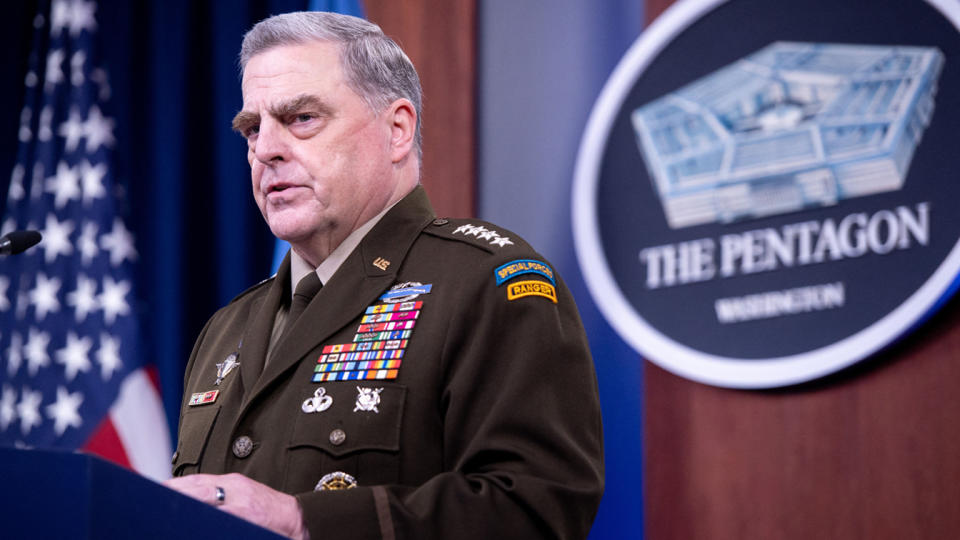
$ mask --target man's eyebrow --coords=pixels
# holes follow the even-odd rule
[[[260,123],[260,116],[259,114],[247,111],[240,111],[234,116],[232,123],[232,129],[238,133],[245,136],[248,129]]]
[[[268,113],[275,118],[282,119],[291,115],[299,113],[305,110],[310,110],[325,116],[330,114],[330,108],[317,96],[306,94],[302,94],[293,98],[285,100],[271,106]],[[232,129],[244,136],[247,130],[260,123],[260,115],[249,111],[240,111],[235,116],[232,122]]]
[[[302,94],[287,100],[285,100],[271,106],[269,110],[271,116],[279,119],[308,110],[319,113],[323,115],[327,115],[331,112],[329,106],[317,96],[308,94]]]

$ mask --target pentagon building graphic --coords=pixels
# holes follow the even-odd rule
[[[632,121],[640,147],[671,228],[756,218],[799,210],[807,207],[835,205],[840,200],[900,189],[904,183],[911,158],[933,113],[936,84],[944,59],[942,53],[934,48],[777,42],[632,112]]]

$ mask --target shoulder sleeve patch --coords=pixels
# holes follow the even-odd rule
[[[557,303],[557,294],[554,286],[549,283],[538,280],[529,280],[509,283],[507,286],[507,298],[511,301],[530,296],[539,296],[550,299],[553,303]]]
[[[507,281],[517,276],[527,274],[536,274],[544,277],[549,280],[551,284],[555,285],[556,283],[553,270],[546,264],[540,261],[529,259],[518,259],[509,262],[495,269],[494,272],[497,286],[501,286]]]

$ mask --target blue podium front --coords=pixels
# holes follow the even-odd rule
[[[0,447],[0,538],[69,538],[79,540],[92,539],[135,538],[141,539],[212,538],[275,539],[282,538],[269,531],[176,492],[127,470],[90,455],[48,450],[23,450]]]

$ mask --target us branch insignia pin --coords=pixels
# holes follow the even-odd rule
[[[223,378],[237,366],[240,364],[237,361],[237,353],[232,353],[222,362],[216,364],[217,368],[217,377],[214,384],[218,385],[222,382]]]
[[[358,395],[355,406],[354,412],[359,411],[372,411],[376,413],[379,413],[377,406],[381,402],[380,394],[383,390],[383,388],[376,388],[378,389],[357,387]]]
[[[377,257],[372,264],[379,269],[385,272],[390,264],[390,261],[386,260],[381,257]]]

